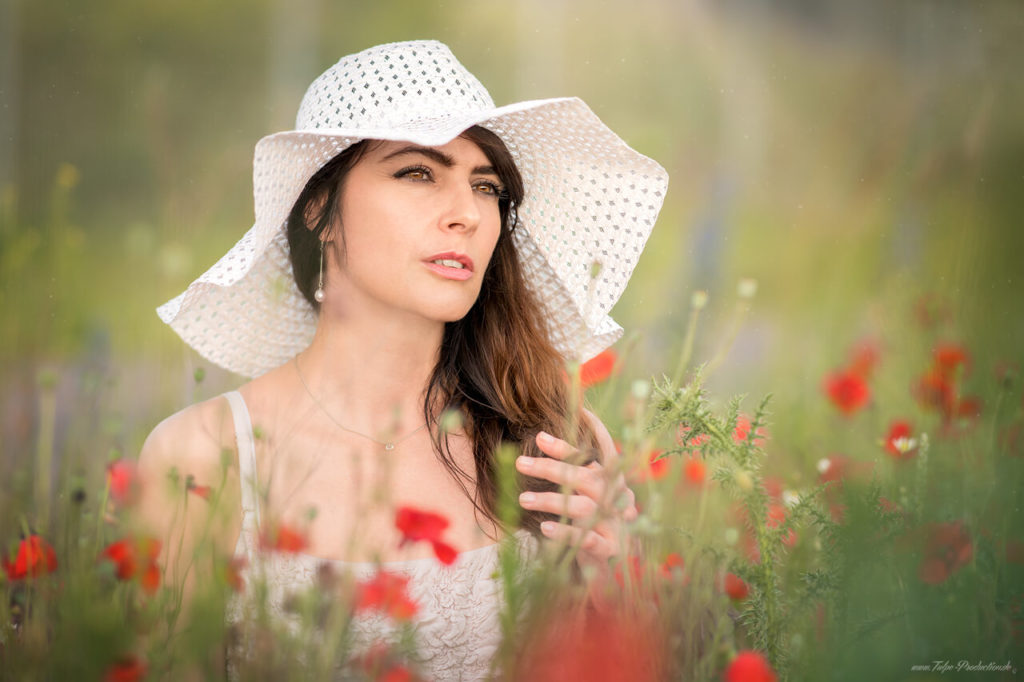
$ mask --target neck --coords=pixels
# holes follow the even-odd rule
[[[297,357],[297,368],[314,401],[335,420],[346,427],[381,441],[401,438],[423,424],[423,400],[429,378],[436,364],[444,327],[444,323],[411,316],[396,315],[385,317],[347,314],[324,305],[314,339],[310,346]]]

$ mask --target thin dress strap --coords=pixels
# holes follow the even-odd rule
[[[248,530],[256,535],[261,522],[258,491],[258,481],[255,462],[255,444],[250,415],[242,395],[236,390],[224,394],[231,408],[235,429],[241,493],[242,519],[242,527],[243,533]]]

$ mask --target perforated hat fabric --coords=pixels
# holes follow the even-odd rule
[[[448,47],[434,40],[380,45],[343,58],[313,82],[301,102],[294,130],[269,135],[257,142],[254,159],[255,225],[218,261],[178,296],[157,309],[158,315],[207,360],[250,378],[283,364],[311,343],[317,323],[316,313],[297,288],[292,275],[285,228],[287,216],[309,178],[330,159],[362,139],[404,141],[427,146],[445,145],[474,124],[491,130],[503,140],[523,177],[526,197],[517,208],[518,226],[513,234],[527,282],[543,306],[554,346],[567,358],[585,360],[612,344],[623,332],[608,314],[627,284],[663,203],[668,177],[662,166],[628,147],[578,98],[545,99],[495,107],[485,87],[456,60]]]

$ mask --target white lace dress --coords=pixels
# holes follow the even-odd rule
[[[413,619],[416,649],[420,658],[418,670],[428,680],[442,681],[455,680],[472,681],[490,679],[491,664],[500,639],[499,621],[500,591],[496,579],[498,556],[496,544],[460,553],[452,566],[444,566],[434,558],[388,562],[382,564],[332,561],[300,553],[261,552],[258,548],[260,514],[255,465],[255,445],[250,416],[241,394],[236,391],[225,394],[233,413],[238,451],[242,506],[242,527],[234,555],[245,558],[248,571],[258,570],[267,585],[267,606],[271,613],[288,623],[295,619],[284,606],[289,595],[315,585],[321,565],[326,564],[337,573],[347,573],[357,580],[370,579],[380,569],[409,578],[408,594],[419,606]],[[394,643],[400,633],[390,619],[380,613],[357,613],[352,625],[354,652],[364,651],[377,642]],[[245,611],[244,599],[238,598],[229,605],[229,623],[241,619]],[[516,534],[520,550],[529,553],[535,547],[533,538],[523,530]]]

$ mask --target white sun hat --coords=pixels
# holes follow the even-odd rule
[[[287,216],[310,177],[333,157],[361,139],[404,141],[427,146],[445,145],[474,124],[489,129],[503,139],[523,178],[525,190],[513,236],[526,281],[544,307],[553,345],[568,359],[584,361],[611,345],[623,332],[608,314],[626,286],[663,203],[668,177],[661,165],[630,148],[577,97],[538,100],[496,107],[484,86],[458,62],[447,46],[433,40],[380,45],[343,58],[313,82],[301,102],[294,130],[269,135],[257,142],[254,158],[255,224],[225,255],[178,296],[157,309],[159,316],[205,359],[239,374],[253,378],[286,362],[312,342],[318,317],[293,280],[285,228]]]

